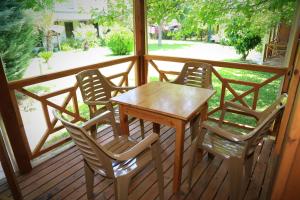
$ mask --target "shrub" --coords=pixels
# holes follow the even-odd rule
[[[69,51],[74,49],[70,46],[70,44],[66,42],[62,42],[64,43],[61,43],[61,50],[64,51]]]
[[[45,51],[41,52],[37,55],[45,61],[45,63],[48,63],[49,59],[53,56],[53,52],[49,51]]]
[[[106,42],[104,38],[103,37],[99,37],[98,40],[97,44],[98,42],[98,46],[106,46]]]
[[[106,40],[107,45],[112,51],[114,55],[128,55],[133,49],[133,34],[131,31],[124,29],[120,29],[122,30],[117,30],[110,32],[107,36],[107,42]]]
[[[83,45],[82,41],[81,41],[78,39],[72,38],[68,38],[68,39],[62,42],[60,46],[61,46],[61,50],[64,51],[69,51],[75,49],[79,49],[83,47]]]
[[[87,44],[87,47],[95,47],[97,43],[98,38],[97,37],[97,32],[96,28],[92,25],[81,24],[73,31],[74,35],[76,41],[77,40],[81,41],[81,44],[83,44],[83,46],[85,49]]]

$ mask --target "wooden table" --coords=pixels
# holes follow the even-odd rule
[[[180,189],[182,169],[182,161],[184,142],[185,127],[186,123],[191,122],[192,136],[199,127],[200,113],[202,118],[206,118],[207,112],[207,102],[215,92],[214,90],[193,87],[163,82],[151,82],[122,94],[111,99],[114,102],[119,104],[120,112],[120,126],[124,133],[129,135],[128,115],[142,119],[154,122],[153,128],[155,132],[159,133],[160,128],[159,124],[167,125],[176,129],[175,150],[174,172],[173,187],[173,192],[178,192]]]

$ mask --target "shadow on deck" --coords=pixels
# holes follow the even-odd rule
[[[82,157],[76,146],[74,146],[34,168],[29,174],[23,175],[18,177],[18,181],[21,188],[24,199],[68,199],[72,200],[79,199],[87,199],[86,195],[85,182]],[[175,138],[175,130],[166,126],[162,126],[160,139],[162,150],[162,155],[164,175],[165,193],[165,199],[220,199],[224,200],[229,198],[229,185],[226,164],[220,158],[208,159],[206,155],[202,160],[199,159],[195,168],[194,177],[194,184],[192,190],[188,193],[182,193],[176,196],[172,194],[172,184]],[[267,170],[269,159],[273,146],[273,141],[268,139],[263,141],[258,147],[255,154],[258,155],[258,161],[254,163],[254,167],[252,173],[252,177],[245,195],[245,199],[264,199],[266,193],[266,189],[263,185],[270,177],[265,176]],[[129,197],[130,200],[141,199],[147,200],[158,199],[157,177],[152,164],[138,174],[131,182]],[[105,179],[99,175],[95,175],[94,189],[95,199],[103,199],[103,195],[107,199],[114,199],[114,193],[112,181]],[[188,128],[185,135],[185,140],[183,166],[182,185],[186,183],[188,155],[190,144],[190,133]],[[0,183],[0,199],[12,199],[11,195],[7,187],[6,183]],[[112,136],[111,128],[109,127],[104,129],[98,137],[98,142],[103,142]],[[130,125],[130,132],[133,138],[140,138],[139,129],[139,123],[135,122]],[[152,124],[146,121],[145,130],[148,134],[152,129]]]

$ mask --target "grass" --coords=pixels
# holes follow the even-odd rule
[[[192,44],[163,44],[160,46],[157,45],[159,44],[155,44],[151,43],[153,44],[148,44],[148,47],[149,51],[165,50],[170,50],[181,49],[183,48],[192,46]]]
[[[246,64],[259,64],[255,62],[256,61],[248,60],[243,60],[236,58],[228,58],[230,59],[225,59],[222,61],[229,62],[234,62]]]

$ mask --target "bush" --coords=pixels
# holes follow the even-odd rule
[[[61,43],[61,50],[64,51],[69,51],[74,49],[70,46],[70,44],[66,42],[62,42],[64,43]]]
[[[106,40],[107,45],[112,51],[114,55],[128,55],[133,49],[133,43],[134,45],[133,38],[133,34],[131,31],[124,29],[120,29],[122,30],[117,30],[110,32],[107,36],[107,42]]]
[[[69,51],[75,49],[79,49],[83,47],[83,45],[82,41],[78,40],[79,39],[70,38],[61,43],[61,50],[64,51]]]
[[[41,52],[37,55],[45,61],[45,63],[48,63],[49,59],[53,56],[53,52],[49,51],[45,51]]]
[[[89,47],[95,47],[97,44],[97,40],[98,40],[97,36],[97,32],[96,28],[92,25],[81,24],[73,31],[75,39],[75,40],[79,40],[83,46],[84,48]]]
[[[106,46],[106,42],[104,38],[103,37],[99,37],[98,40],[97,44],[98,42],[98,46]]]

